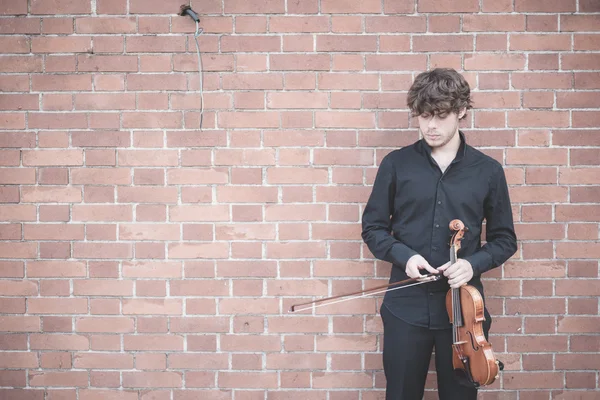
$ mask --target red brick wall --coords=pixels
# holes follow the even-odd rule
[[[192,19],[175,16],[183,0],[0,0],[0,392],[0,399],[47,400],[383,400],[384,379],[381,368],[381,322],[376,313],[379,297],[348,302],[312,315],[288,315],[289,304],[384,283],[390,266],[375,262],[360,239],[360,216],[380,159],[391,150],[419,139],[405,105],[406,92],[417,72],[440,65],[464,71],[473,89],[476,108],[462,126],[470,143],[503,162],[509,180],[520,250],[503,268],[488,273],[485,283],[494,320],[491,342],[507,370],[481,397],[488,400],[595,399],[599,397],[600,321],[598,314],[600,240],[600,3],[596,0],[195,0],[192,5],[201,15],[205,99],[204,130],[199,132],[199,88]],[[435,398],[433,373],[428,384],[427,400]]]

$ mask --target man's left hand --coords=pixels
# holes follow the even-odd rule
[[[468,260],[462,259],[458,259],[458,261],[451,265],[447,263],[437,269],[443,273],[443,275],[448,278],[448,282],[451,288],[458,288],[463,285],[470,281],[474,274],[472,266]]]

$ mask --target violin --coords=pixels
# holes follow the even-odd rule
[[[453,327],[453,366],[458,381],[464,385],[477,387],[492,384],[498,377],[498,373],[503,365],[495,358],[491,344],[487,342],[483,329],[482,324],[485,319],[483,298],[477,289],[470,285],[464,285],[459,288],[451,288],[446,295],[446,308]],[[457,260],[457,253],[460,248],[460,243],[467,229],[462,221],[455,219],[450,222],[450,229],[452,233],[450,245],[450,260],[453,265]]]

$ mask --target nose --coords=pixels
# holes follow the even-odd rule
[[[431,117],[428,122],[428,127],[431,128],[435,128],[436,126],[436,119],[435,117]]]

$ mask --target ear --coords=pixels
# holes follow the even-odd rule
[[[458,118],[459,120],[463,118],[465,116],[467,109],[466,111],[466,107],[464,107],[459,110]]]

